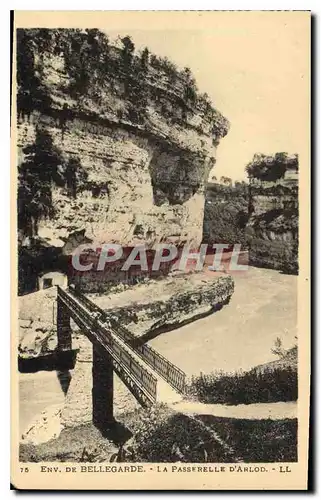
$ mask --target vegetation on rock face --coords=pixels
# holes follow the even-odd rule
[[[257,235],[258,234],[270,231],[276,234],[282,234],[287,232],[291,232],[293,240],[297,239],[298,235],[298,211],[295,207],[292,209],[282,209],[280,208],[269,210],[263,213],[256,215],[251,225]]]
[[[249,179],[249,184],[245,182],[235,182],[234,187],[231,178],[222,176],[218,184],[216,176],[212,177],[212,183],[208,184],[206,192],[206,199],[204,219],[204,240],[216,243],[242,243],[247,246],[252,237],[260,231],[269,230],[279,234],[289,231],[293,232],[294,240],[297,236],[298,226],[298,214],[297,203],[298,189],[296,184],[287,185],[276,181],[282,180],[287,169],[290,168],[298,171],[298,155],[289,155],[285,153],[276,153],[274,157],[256,153],[253,160],[246,168]],[[278,207],[255,215],[256,196],[264,197],[268,200],[272,197]],[[250,218],[251,231],[246,233],[245,228]],[[254,184],[253,180],[262,181]],[[271,183],[266,185],[264,181]],[[282,201],[285,196],[286,201]]]
[[[29,115],[32,110],[46,111],[51,107],[52,101],[49,95],[48,90],[43,83],[42,79],[41,64],[37,64],[35,56],[36,40],[37,38],[39,46],[38,50],[49,50],[50,46],[50,38],[48,34],[48,30],[32,30],[17,29],[17,36],[17,104],[18,116],[25,113]]]
[[[248,184],[244,182],[236,182],[234,186],[230,186],[229,179],[222,184],[209,184],[207,188],[205,206],[203,226],[203,241],[210,244],[226,243],[227,244],[241,244],[243,249],[247,247],[245,229],[248,219],[248,206],[249,202],[248,195]]]
[[[24,230],[25,234],[32,237],[37,233],[37,225],[40,218],[52,216],[52,195],[51,188],[52,182],[62,186],[64,182],[60,168],[62,165],[62,155],[60,150],[54,146],[51,137],[45,130],[37,129],[36,134],[36,139],[33,145],[24,148],[25,160],[19,167],[18,204],[18,227]]]
[[[297,186],[288,186],[281,184],[270,185],[267,187],[244,182],[236,182],[233,187],[229,178],[221,177],[220,183],[214,182],[207,185],[203,227],[203,241],[210,244],[226,243],[231,245],[240,244],[242,249],[249,249],[250,263],[262,267],[278,269],[287,273],[294,274],[298,273],[298,229]],[[256,195],[268,200],[272,196],[276,201],[278,208],[256,214],[257,202]],[[293,157],[286,156],[286,164],[294,161]],[[262,160],[269,157],[262,155],[255,155]],[[281,152],[277,158],[284,158]],[[282,201],[283,197],[287,197],[288,201]],[[269,180],[273,179],[271,173]]]
[[[65,197],[76,198],[81,191],[92,191],[92,197],[100,197],[100,191],[107,197],[114,191],[109,189],[113,181],[105,180],[104,186],[91,175],[85,180],[86,171],[76,156],[81,149],[81,163],[96,139],[98,148],[97,170],[102,168],[101,163],[111,164],[113,151],[106,155],[104,142],[99,137],[107,132],[111,144],[115,144],[116,158],[125,134],[129,133],[133,153],[128,153],[136,162],[137,143],[142,157],[142,179],[145,174],[145,143],[147,137],[149,154],[152,148],[155,166],[151,160],[151,179],[155,205],[160,206],[166,203],[181,205],[201,189],[213,157],[206,159],[208,151],[212,154],[212,142],[216,143],[228,130],[228,122],[212,105],[207,95],[200,94],[189,68],[180,69],[167,59],[152,54],[147,47],[138,52],[131,37],[125,36],[112,43],[99,29],[18,29],[16,33],[17,45],[17,103],[19,126],[19,143],[25,156],[19,167],[19,213],[18,220],[20,240],[36,237],[40,219],[52,217],[53,225],[57,224],[63,204],[58,199],[56,216],[53,212],[52,191],[64,198],[65,205],[76,206]],[[71,231],[83,228],[82,223],[92,222],[95,230],[97,215],[92,216],[81,209],[82,220],[78,224],[70,224],[64,215],[61,228]],[[157,176],[164,163],[167,172],[160,181]],[[167,167],[167,157],[162,160],[163,149],[169,150],[168,156],[172,163]],[[83,132],[79,144],[75,141],[80,128]],[[92,141],[85,144],[87,132]],[[55,190],[56,185],[67,189]]]
[[[99,107],[106,105],[106,95],[112,96],[121,100],[123,105],[115,109],[115,105],[110,108],[119,119],[126,119],[134,123],[144,124],[148,117],[150,105],[160,109],[162,115],[172,123],[181,123],[186,125],[186,120],[197,111],[207,123],[212,124],[211,132],[216,140],[227,134],[229,123],[211,104],[208,95],[199,93],[195,81],[189,68],[179,69],[166,58],[162,58],[150,53],[148,48],[136,53],[134,43],[128,35],[119,40],[118,46],[110,42],[107,36],[98,29],[17,29],[17,71],[18,93],[17,101],[19,113],[28,113],[35,109],[44,111],[53,104],[49,90],[44,83],[45,58],[57,57],[62,59],[65,73],[69,77],[66,85],[61,84],[60,92],[68,94],[77,101],[80,107],[90,100]]]
[[[76,197],[77,178],[84,175],[78,158],[72,157],[67,161],[59,148],[55,146],[49,132],[39,126],[36,130],[36,138],[33,144],[23,149],[24,156],[24,160],[18,167],[18,228],[24,235],[32,238],[37,235],[38,227],[38,223],[40,219],[53,216],[52,193],[52,185],[62,186],[66,186],[70,197]]]

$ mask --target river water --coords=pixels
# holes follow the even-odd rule
[[[270,351],[277,337],[282,339],[284,347],[292,347],[296,334],[297,277],[283,274],[277,271],[250,267],[249,271],[235,275],[235,290],[229,304],[220,311],[175,330],[162,334],[149,342],[153,347],[186,372],[188,376],[219,370],[230,372],[238,370],[246,370],[254,366],[277,359]],[[20,434],[24,431],[32,418],[50,405],[62,404],[64,400],[63,384],[57,373],[40,371],[34,374],[20,374]]]
[[[181,328],[164,334],[150,341],[151,345],[162,354],[190,375],[220,370],[231,372],[242,369],[246,370],[254,366],[277,359],[270,351],[277,337],[282,339],[284,347],[291,347],[295,341],[297,321],[297,276],[286,275],[274,270],[249,267],[248,271],[234,275],[235,289],[229,304],[220,311]]]

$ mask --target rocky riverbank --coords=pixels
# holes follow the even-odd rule
[[[101,307],[109,311],[124,325],[128,327],[133,333],[139,336],[150,333],[152,337],[162,331],[177,328],[185,323],[193,321],[200,317],[213,313],[229,302],[234,290],[234,280],[229,276],[218,273],[191,273],[183,276],[169,277],[159,280],[153,280],[126,288],[121,285],[112,294],[106,295],[93,294],[88,297]],[[57,291],[56,287],[43,290],[19,298],[19,356],[23,358],[38,357],[54,352],[57,344],[56,323],[57,304],[56,303]],[[73,324],[73,346],[76,350],[79,345],[79,329]]]

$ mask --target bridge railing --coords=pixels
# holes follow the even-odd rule
[[[139,338],[135,337],[128,329],[124,327],[108,313],[95,304],[80,292],[70,288],[70,292],[76,296],[87,308],[93,312],[99,312],[102,318],[108,320],[112,327],[122,340],[130,346],[139,356],[156,371],[171,385],[177,390],[182,393],[185,391],[186,383],[186,374],[179,368],[164,357],[150,346],[145,344],[139,344]]]
[[[129,373],[135,378],[136,382],[144,388],[144,389],[151,397],[155,402],[157,395],[157,379],[150,373],[125,350],[119,342],[112,338],[107,329],[97,323],[78,301],[63,290],[58,287],[58,296],[68,308],[71,316],[80,328],[90,329],[90,333],[99,343],[103,345],[118,362],[120,364],[126,367]]]
[[[139,340],[125,328],[118,324],[116,320],[112,319],[110,321],[113,327],[119,334],[124,341],[133,347],[133,348],[144,360],[148,364],[167,380],[172,386],[180,392],[185,392],[185,381],[186,377],[185,373],[150,346],[145,344],[138,344]]]

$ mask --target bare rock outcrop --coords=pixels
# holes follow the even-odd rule
[[[115,295],[107,296],[92,294],[91,299],[102,308],[110,312],[114,316],[133,333],[146,341],[163,332],[174,329],[208,314],[214,313],[228,303],[234,291],[234,282],[231,276],[214,273],[192,273],[185,275],[165,278],[161,280],[152,280],[146,283],[135,285]]]

